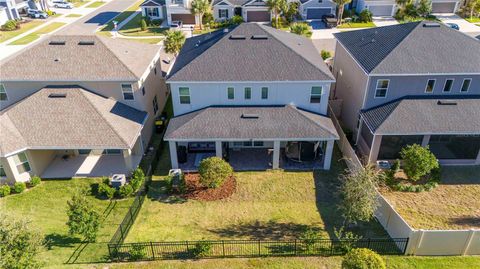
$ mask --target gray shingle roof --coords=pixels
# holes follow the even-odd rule
[[[426,22],[414,22],[402,24],[355,31],[351,31],[334,34],[337,39],[352,55],[368,74],[411,74],[470,73],[480,73],[480,42],[469,36],[439,23],[439,27],[424,27]]]
[[[103,80],[112,81],[138,81],[159,51],[158,46],[118,39],[100,37],[91,35],[92,36],[52,36],[13,56],[0,62],[0,73],[2,80],[16,81],[20,80],[25,81],[99,81]],[[94,45],[79,45],[79,41],[94,41]],[[65,41],[65,45],[51,45],[50,41]]]
[[[233,5],[234,6],[242,6],[252,1],[253,0],[227,0],[226,2],[227,2]],[[222,2],[225,2],[224,0],[215,0],[214,2],[213,0],[213,5],[216,5]]]
[[[165,0],[146,0],[139,6],[161,6],[165,5]]]
[[[64,87],[62,88],[44,88],[28,97],[4,110],[0,115],[0,129],[2,133],[2,139],[0,139],[0,156],[25,148],[42,149],[55,148],[78,149],[123,149],[132,148],[139,133],[142,129],[144,120],[147,116],[146,112],[140,111],[111,99],[106,98],[78,87]],[[52,98],[50,94],[66,94],[65,98]]]
[[[298,35],[292,34],[266,26],[253,23],[243,23],[227,33],[221,31],[188,39],[181,51],[169,75],[169,81],[320,81],[324,80],[333,81],[333,76],[324,62],[311,40]],[[242,35],[247,38],[243,40],[231,40],[232,35]],[[263,35],[269,39],[252,39],[252,35]]]
[[[429,98],[411,97],[388,103],[375,108],[370,109],[361,113],[364,120],[370,130],[379,135],[396,134],[401,134],[405,135],[412,134],[480,134],[480,96],[466,96],[462,99],[457,96],[451,96],[449,97],[433,97]],[[457,105],[442,105],[438,102],[453,102]]]
[[[165,136],[165,140],[182,140],[229,139],[322,139],[338,139],[338,135],[331,121],[328,117],[301,110],[293,106],[289,105],[285,106],[251,107],[210,107],[176,117],[170,120]],[[253,114],[258,115],[258,118],[242,118],[242,114]]]

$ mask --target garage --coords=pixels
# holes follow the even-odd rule
[[[332,12],[331,8],[308,8],[307,11],[307,15],[306,19],[308,20],[317,19],[322,19],[322,16],[330,14],[332,14]]]
[[[268,11],[247,11],[247,21],[250,22],[261,22],[270,21],[270,12]]]
[[[373,16],[392,16],[392,11],[394,7],[393,5],[371,5],[373,6],[368,6],[368,8],[372,13]]]
[[[192,14],[171,14],[171,20],[174,21],[182,21],[183,24],[195,24],[195,16]]]
[[[454,13],[456,4],[456,2],[443,2],[439,3],[432,3],[432,13]]]

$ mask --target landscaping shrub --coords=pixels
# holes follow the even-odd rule
[[[145,256],[145,246],[138,244],[134,244],[136,245],[133,245],[131,250],[129,251],[131,259],[134,261],[142,260]]]
[[[299,239],[304,243],[307,253],[308,252],[312,251],[315,241],[320,238],[320,235],[318,231],[314,229],[310,228],[309,228],[305,230],[304,230],[300,236],[299,235]]]
[[[381,256],[375,252],[369,249],[363,248],[357,248],[359,249],[354,249],[347,253],[344,257],[342,263],[342,268],[345,269],[386,269],[385,263]]]
[[[130,184],[132,187],[134,192],[136,192],[141,186],[145,179],[145,175],[142,169],[137,167],[134,171],[133,170],[131,181],[130,179]]]
[[[0,186],[0,197],[3,197],[7,196],[11,193],[11,189],[9,185],[4,185]]]
[[[233,174],[233,170],[231,166],[227,162],[222,159],[218,157],[211,157],[202,160],[199,167],[200,181],[203,185],[209,188],[215,188],[219,187]]]
[[[321,50],[321,56],[323,60],[325,60],[331,57],[331,53],[330,52],[325,50]]]
[[[161,26],[161,25],[163,21],[162,19],[157,19],[153,20],[150,20],[148,23],[148,25],[152,27],[156,27]]]
[[[349,10],[345,9],[343,12],[343,14],[342,18],[348,18],[352,17],[353,14],[354,16],[354,12],[353,10]]]
[[[373,20],[373,15],[371,11],[367,9],[363,9],[359,14],[359,20],[365,23],[374,21]]]
[[[403,170],[410,180],[416,181],[418,180],[432,171],[432,169],[439,168],[439,164],[437,159],[434,155],[429,149],[429,147],[423,147],[417,144],[413,144],[405,147],[401,150],[400,154],[403,160]]]
[[[8,20],[1,26],[1,30],[6,31],[11,31],[15,30],[19,28],[19,25],[17,21],[15,20]]]
[[[134,191],[131,185],[129,184],[127,184],[119,188],[119,190],[118,193],[121,198],[125,198],[130,196],[132,195]]]
[[[349,231],[344,227],[340,227],[339,229],[335,228],[334,229],[334,233],[336,237],[340,240],[339,244],[339,248],[344,251],[348,252],[352,250],[356,242],[363,238],[362,237],[362,236],[352,233],[354,232]]]
[[[392,165],[391,168],[391,170],[395,172],[395,173],[399,172],[401,165],[400,160],[396,159]]]
[[[205,25],[210,25],[213,21],[214,23],[214,18],[212,13],[210,12],[206,12],[208,13],[203,14],[202,21]]]
[[[112,187],[105,183],[100,183],[98,187],[98,193],[103,196],[107,197],[109,199],[113,199],[114,196],[116,192],[116,189]]]
[[[432,11],[432,4],[430,0],[420,0],[417,5],[417,12],[420,16],[425,17],[427,17]]]
[[[195,244],[194,248],[191,252],[192,256],[196,258],[205,257],[208,255],[212,247],[212,244],[209,242],[204,241],[200,241]]]
[[[147,29],[147,23],[145,19],[141,19],[140,23],[140,27],[142,31],[146,31]]]
[[[298,35],[302,35],[306,37],[311,37],[312,33],[311,28],[311,26],[306,23],[292,23],[290,27],[291,33],[297,34]]]
[[[16,193],[21,193],[26,189],[26,185],[25,182],[16,182],[13,187],[13,191]]]
[[[55,12],[51,10],[47,10],[46,12],[48,16],[51,16],[56,15],[56,12]]]
[[[244,20],[242,16],[236,15],[231,18],[233,19],[231,19],[233,24],[240,24],[244,22]]]
[[[29,183],[32,187],[34,187],[40,184],[41,182],[41,178],[37,176],[33,176],[32,178],[31,176],[31,179]]]

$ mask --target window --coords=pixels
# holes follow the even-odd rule
[[[132,86],[131,84],[121,84],[122,91],[124,100],[134,100],[134,96]]]
[[[389,80],[377,80],[375,95],[375,98],[382,98],[386,97],[387,91],[389,84]]]
[[[429,79],[426,86],[425,92],[428,93],[432,93],[434,90],[434,88],[436,80],[434,79]]]
[[[172,0],[173,3],[179,5],[183,5],[183,0]]]
[[[263,147],[264,145],[263,141],[254,141],[253,144],[254,147]]]
[[[157,73],[157,68],[155,66],[154,71],[155,76]]]
[[[229,100],[233,100],[234,98],[234,88],[232,87],[228,87],[227,90],[227,95],[229,96],[227,96]]]
[[[315,86],[311,88],[311,92],[310,103],[319,103],[321,102],[322,88],[323,87]]]
[[[268,87],[262,87],[261,90],[261,98],[264,99],[268,99]]]
[[[157,97],[156,94],[153,100],[153,110],[155,115],[156,115],[158,111],[158,106]]]
[[[28,161],[26,154],[23,152],[14,156],[14,161],[18,171],[18,173],[22,173],[31,171],[31,168]]]
[[[4,101],[8,100],[7,95],[5,88],[3,84],[0,84],[0,101]]]
[[[103,150],[102,154],[105,155],[117,155],[121,154],[121,150],[119,149],[107,149]]]
[[[218,10],[219,12],[219,18],[228,18],[228,9],[220,9]]]
[[[6,174],[4,169],[2,165],[0,163],[0,177],[6,177]]]
[[[251,89],[250,87],[246,87],[244,90],[244,98],[247,99],[251,99]]]
[[[179,92],[180,104],[190,104],[190,95],[189,88],[187,87],[179,87]]]
[[[454,80],[452,79],[447,79],[444,86],[443,92],[450,92],[453,85]]]
[[[462,84],[461,91],[462,92],[468,92],[468,90],[469,90],[472,79],[464,79]]]
[[[91,149],[79,149],[78,151],[79,155],[89,155],[91,153]]]
[[[146,91],[145,92],[145,87],[142,87],[142,95],[145,95]]]
[[[146,13],[148,17],[158,17],[159,15],[158,8],[148,7],[146,9]]]

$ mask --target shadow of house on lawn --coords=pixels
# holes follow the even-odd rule
[[[441,183],[439,184],[446,185],[461,185],[476,184],[480,184],[480,166],[441,166]]]

